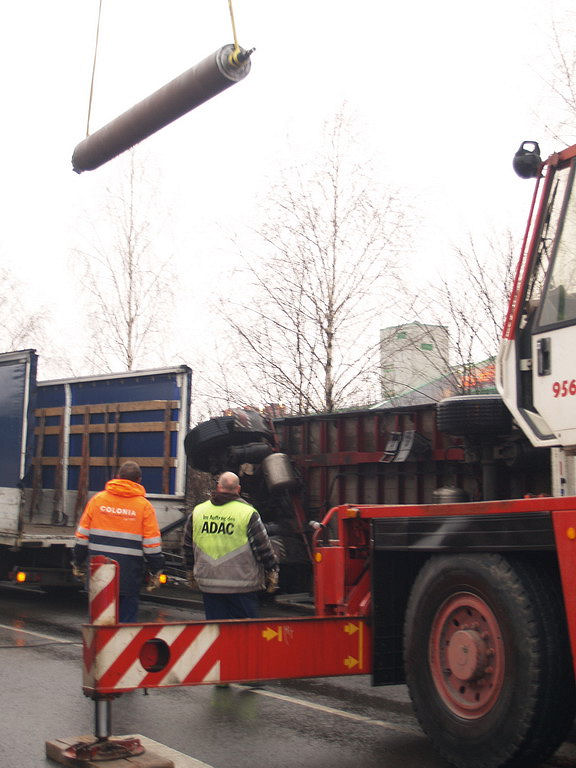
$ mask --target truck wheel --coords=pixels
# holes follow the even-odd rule
[[[472,435],[493,435],[510,433],[512,424],[511,416],[501,397],[497,395],[467,395],[445,398],[436,404],[436,419],[438,432],[455,436]]]
[[[559,584],[543,564],[532,564],[519,558],[506,558],[497,554],[456,554],[451,556],[434,556],[424,565],[413,586],[406,613],[404,637],[406,678],[416,714],[422,727],[445,758],[459,768],[497,768],[538,765],[554,752],[567,735],[574,718],[574,681]]]
[[[272,441],[273,434],[264,418],[258,413],[250,411],[244,411],[240,409],[231,416],[214,417],[197,425],[189,431],[184,440],[184,447],[189,464],[194,468],[203,471],[222,471],[215,466],[226,464],[225,449],[234,446],[244,446],[250,443],[265,440],[268,445]]]

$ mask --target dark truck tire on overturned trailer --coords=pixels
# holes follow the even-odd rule
[[[436,406],[436,418],[438,431],[442,433],[455,436],[508,434],[511,430],[512,422],[510,413],[499,395],[483,395],[468,395],[446,398],[438,402]]]
[[[227,448],[234,446],[240,446],[257,441],[262,441],[272,445],[273,439],[273,434],[268,425],[261,415],[255,412],[237,412],[231,416],[214,417],[197,425],[189,431],[184,440],[185,453],[190,466],[201,471],[212,471],[214,462],[218,464],[218,458],[223,456]],[[216,471],[222,471],[221,467]]]
[[[526,768],[539,765],[556,750],[568,733],[574,718],[574,679],[559,585],[546,563],[532,563],[521,558],[487,553],[432,556],[425,564],[416,579],[408,602],[404,634],[406,679],[418,720],[442,756],[459,768]]]

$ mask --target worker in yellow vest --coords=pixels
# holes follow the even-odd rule
[[[256,618],[258,614],[258,593],[264,590],[274,592],[278,585],[278,562],[267,533],[257,510],[240,497],[240,484],[238,476],[231,472],[224,472],[219,477],[216,489],[208,500],[196,506],[187,522],[184,535],[184,554],[190,587],[196,587],[202,592],[206,619],[213,620],[244,618]]]

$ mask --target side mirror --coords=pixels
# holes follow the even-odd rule
[[[540,171],[541,163],[540,149],[538,143],[534,141],[524,141],[514,156],[513,163],[513,167],[517,175],[525,179],[537,177]]]

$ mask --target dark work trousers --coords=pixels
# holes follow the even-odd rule
[[[134,595],[120,595],[119,600],[119,623],[132,623],[137,621],[138,610],[139,606],[139,594]]]
[[[207,620],[239,619],[244,618],[258,618],[259,610],[258,592],[251,592],[249,593],[237,593],[231,594],[217,593],[203,593],[203,597],[205,612],[205,616]]]

